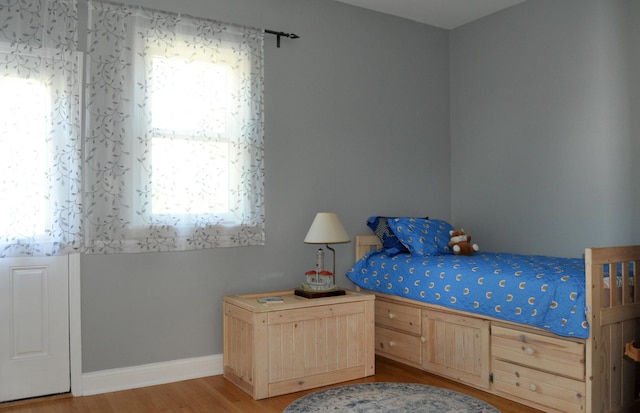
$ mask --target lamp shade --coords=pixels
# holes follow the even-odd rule
[[[314,244],[345,243],[351,241],[350,238],[338,217],[335,213],[325,212],[317,213],[305,237],[304,242]]]

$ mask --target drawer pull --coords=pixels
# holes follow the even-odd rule
[[[529,389],[534,392],[537,390],[537,386],[533,383],[532,382],[529,386]]]
[[[389,341],[389,347],[394,347],[396,343],[393,341]]]
[[[391,312],[388,312],[388,315],[389,319],[393,319],[395,318],[395,314]]]
[[[535,353],[534,349],[530,347],[527,347],[525,350],[525,352],[526,354],[531,356],[532,355]]]
[[[424,343],[427,341],[426,337],[422,336],[421,335],[420,340],[423,344]]]

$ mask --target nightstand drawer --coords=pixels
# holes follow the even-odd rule
[[[568,341],[533,333],[525,332],[494,325],[492,329],[491,338],[492,342],[491,353],[493,357],[568,377],[584,381],[585,373],[585,351],[583,343]]]
[[[383,356],[387,355],[394,359],[401,359],[414,365],[420,365],[422,361],[422,343],[420,337],[415,336],[377,326],[375,331],[376,353]]]
[[[377,325],[388,327],[417,335],[421,335],[421,311],[419,308],[391,303],[378,299],[375,301],[375,321]]]
[[[579,381],[502,361],[494,359],[494,388],[498,391],[561,411],[570,413],[577,412],[581,413],[585,411],[585,383]]]

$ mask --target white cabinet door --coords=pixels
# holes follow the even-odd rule
[[[0,258],[0,402],[53,394],[70,392],[69,315],[69,267],[67,255],[58,257],[14,258]]]

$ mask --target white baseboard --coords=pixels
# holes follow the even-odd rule
[[[223,373],[223,355],[212,355],[208,356],[186,359],[115,369],[86,373],[82,374],[82,395],[92,395],[155,385],[221,374]]]

